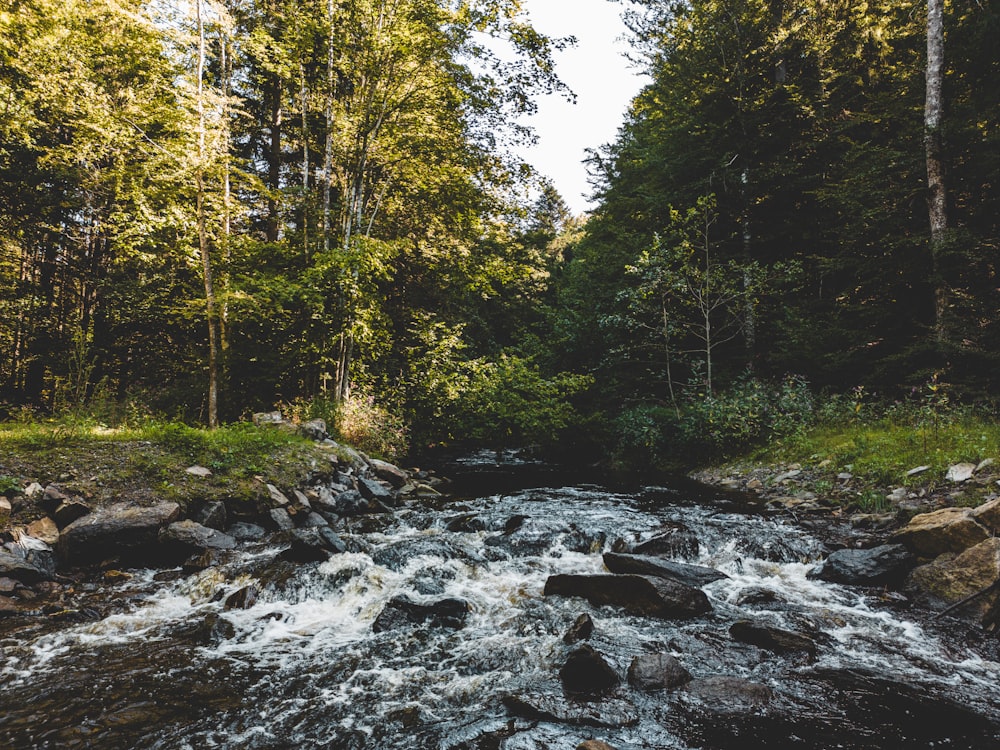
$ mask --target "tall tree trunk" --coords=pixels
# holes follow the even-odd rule
[[[302,189],[301,193],[302,229],[304,259],[308,264],[310,255],[309,242],[309,186],[310,164],[308,114],[308,95],[305,68],[301,60],[299,65],[300,81],[301,120],[302,158]]]
[[[327,11],[330,28],[329,32],[327,56],[327,83],[325,107],[325,124],[326,128],[323,170],[323,208],[322,227],[324,252],[328,252],[330,248],[331,224],[330,217],[333,150],[333,105],[335,90],[334,4],[333,0],[328,0]]]
[[[270,126],[270,140],[268,158],[268,214],[266,228],[266,238],[268,242],[277,242],[279,235],[280,220],[279,216],[280,204],[279,199],[281,167],[282,94],[282,87],[280,78],[274,74],[271,81]]]
[[[221,34],[220,45],[222,80],[222,125],[225,135],[222,151],[223,163],[222,190],[223,188],[221,245],[223,273],[219,276],[222,288],[222,299],[219,305],[218,326],[220,349],[224,353],[229,349],[228,328],[229,307],[228,302],[228,270],[231,252],[232,218],[232,197],[230,151],[231,134],[230,127],[230,101],[232,74],[232,57],[229,53],[229,31]]]
[[[197,28],[198,38],[197,71],[198,149],[198,162],[196,170],[196,206],[199,249],[202,265],[206,302],[206,313],[208,326],[209,354],[208,368],[209,372],[207,419],[210,429],[218,426],[218,349],[216,315],[216,307],[206,222],[204,167],[206,155],[206,125],[204,96],[205,36],[203,16],[203,0],[196,0]]]
[[[943,14],[944,0],[927,0],[927,40],[926,93],[924,119],[924,139],[928,185],[928,200],[930,231],[930,246],[933,263],[935,290],[935,337],[940,345],[948,339],[946,319],[949,302],[948,286],[941,274],[941,257],[947,240],[947,197],[942,126],[943,122],[944,27]]]

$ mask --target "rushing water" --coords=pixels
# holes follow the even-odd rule
[[[521,489],[401,511],[394,517],[359,519],[341,531],[351,550],[322,564],[293,565],[276,561],[274,548],[245,549],[227,565],[182,578],[140,570],[117,586],[116,604],[86,622],[0,635],[0,748],[401,748],[533,750],[574,747],[587,738],[599,738],[616,748],[802,748],[1000,747],[1000,664],[980,656],[976,648],[878,593],[813,581],[806,574],[822,554],[822,545],[799,528],[768,518],[687,502],[678,491],[615,492],[595,486]],[[506,695],[561,696],[558,672],[570,649],[562,635],[584,611],[597,625],[590,642],[623,676],[635,654],[672,653],[697,678],[731,674],[771,688],[772,701],[749,707],[703,700],[689,690],[643,693],[623,684],[608,701],[638,715],[638,722],[622,728],[573,725],[509,716],[502,701]],[[669,523],[686,525],[700,541],[689,562],[716,568],[729,577],[704,586],[714,608],[711,614],[683,622],[646,619],[578,599],[542,596],[548,575],[603,572],[601,553],[621,538],[632,543],[650,538]],[[374,633],[373,622],[389,601],[402,593],[419,602],[454,596],[470,603],[466,626],[456,629],[415,625]],[[817,656],[781,655],[734,641],[728,630],[734,621],[748,618],[813,635]],[[249,609],[225,609],[225,598],[250,583],[261,591]]]

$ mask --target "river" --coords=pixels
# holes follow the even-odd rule
[[[185,577],[178,571],[137,571],[92,585],[93,608],[55,623],[0,634],[0,748],[155,748],[161,750],[299,748],[481,750],[573,749],[584,739],[598,738],[618,750],[645,748],[1000,748],[1000,665],[990,658],[996,646],[953,621],[936,621],[887,593],[814,581],[807,574],[823,554],[823,544],[799,526],[706,500],[684,486],[625,490],[555,481],[548,487],[471,468],[461,496],[405,509],[391,516],[357,518],[340,531],[350,550],[320,564],[278,563],[273,546],[246,547],[227,564]],[[601,551],[649,539],[682,527],[698,542],[676,551],[677,560],[717,569],[727,576],[704,586],[713,611],[684,621],[644,618],[575,598],[542,595],[551,574],[604,572]],[[582,724],[509,713],[510,695],[567,707],[558,674],[572,648],[562,637],[583,612],[595,623],[590,643],[624,680],[613,693],[593,704],[598,721]],[[623,677],[635,655],[672,654],[702,686],[726,675],[767,689],[760,702],[693,689],[646,692],[630,687]],[[464,627],[372,627],[382,610],[401,594],[418,603],[460,598],[469,604]],[[728,629],[745,618],[808,635],[816,644],[815,654],[777,653],[735,640]],[[244,609],[226,607],[226,598],[251,585],[257,600]]]

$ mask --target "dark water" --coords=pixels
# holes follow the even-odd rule
[[[361,519],[341,531],[352,550],[325,563],[297,566],[275,561],[276,548],[247,549],[228,565],[172,581],[155,580],[153,571],[136,571],[91,621],[11,630],[0,636],[0,748],[401,748],[533,750],[574,747],[585,738],[600,738],[616,748],[1000,748],[1000,665],[984,656],[993,645],[968,638],[967,627],[934,622],[879,593],[812,581],[805,575],[822,554],[822,545],[799,528],[709,503],[688,486],[617,492],[594,485],[514,489],[518,481],[500,482],[500,469],[486,467],[455,483],[463,492],[486,483],[503,491],[401,511],[394,519]],[[632,543],[651,538],[668,523],[692,530],[699,544],[686,561],[716,568],[730,576],[703,587],[715,609],[709,615],[685,621],[653,620],[573,599],[542,596],[545,580],[554,573],[603,573],[601,552],[620,538]],[[561,638],[580,613],[589,613],[597,626],[590,642],[623,677],[634,655],[656,652],[672,653],[697,679],[734,676],[769,688],[771,700],[748,706],[737,697],[707,697],[693,690],[643,693],[624,684],[604,704],[637,720],[630,726],[602,727],[514,717],[504,707],[505,695],[564,701],[557,674],[570,649]],[[402,593],[419,602],[457,596],[471,604],[470,616],[462,629],[416,625],[375,633],[371,625],[390,599]],[[808,634],[817,642],[816,656],[775,653],[735,641],[728,632],[734,620],[749,619]],[[225,610],[225,597],[250,583],[261,589],[256,604],[247,610]],[[756,587],[758,604],[736,604]]]

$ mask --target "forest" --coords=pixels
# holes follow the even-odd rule
[[[538,95],[571,93],[558,78],[557,53],[575,40],[539,34],[517,0],[1,0],[0,22],[0,404],[7,419],[79,410],[109,421],[153,413],[213,427],[268,408],[376,425],[389,453],[441,443],[598,445],[621,452],[720,451],[806,419],[825,402],[952,400],[990,411],[1000,390],[997,253],[1000,248],[1000,9],[993,0],[641,0],[618,3],[629,24],[632,61],[649,75],[612,144],[595,144],[588,158],[596,209],[574,217],[548,179],[517,158]]]

